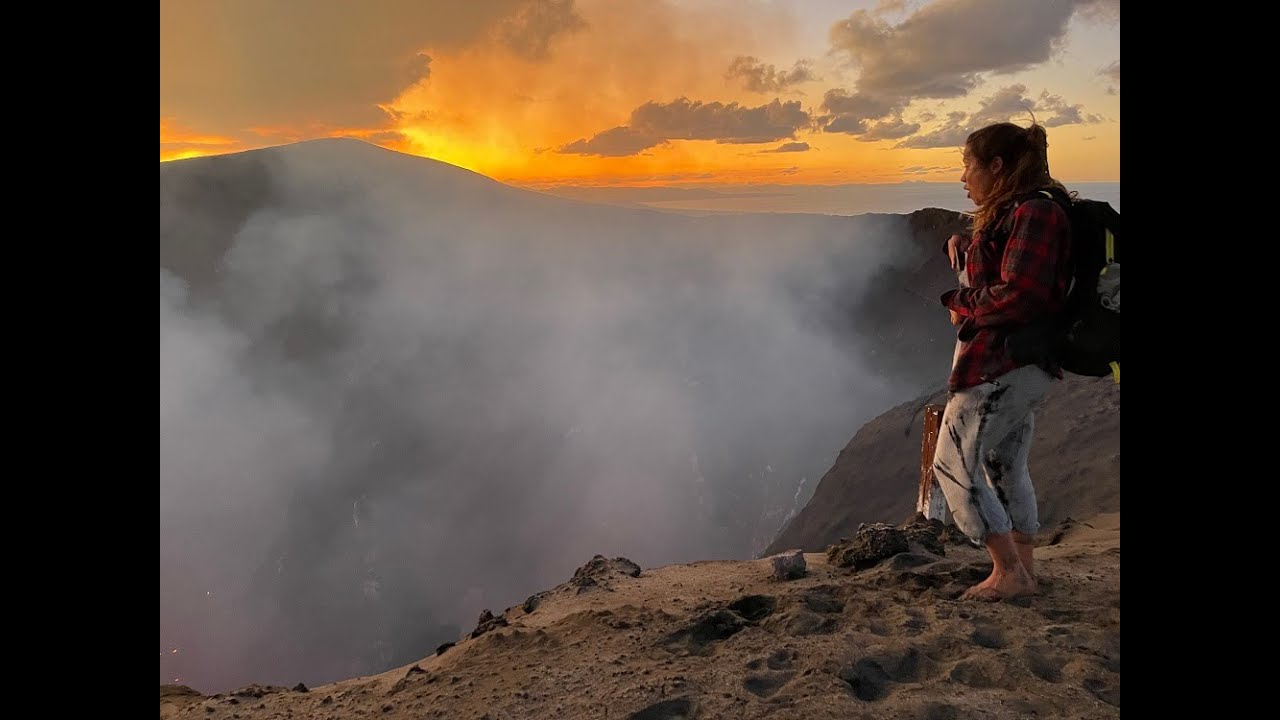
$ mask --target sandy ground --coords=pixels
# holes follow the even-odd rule
[[[226,695],[205,696],[183,687],[161,686],[161,718],[249,719],[272,718],[445,718],[503,720],[550,718],[665,720],[701,718],[1119,718],[1120,676],[1120,521],[1118,512],[1080,522],[1069,520],[1043,533],[1036,554],[1041,590],[1037,596],[993,604],[955,599],[963,589],[985,577],[991,566],[985,552],[965,545],[946,544],[944,558],[917,546],[862,571],[834,567],[823,553],[807,553],[808,576],[790,581],[773,580],[769,561],[711,561],[649,569],[631,578],[624,563],[594,563],[575,579],[507,611],[486,632],[404,668],[306,690],[252,686]]]

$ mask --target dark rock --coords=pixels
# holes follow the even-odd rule
[[[881,561],[899,553],[907,552],[909,548],[907,537],[903,530],[884,523],[864,524],[859,528],[852,540],[829,547],[827,553],[828,558],[832,564],[838,567],[852,567],[857,570],[861,570],[872,567]]]
[[[807,574],[807,566],[802,550],[794,549],[775,555],[771,559],[774,578],[783,581],[801,578]]]
[[[502,616],[495,616],[487,609],[482,611],[478,620],[476,628],[470,634],[470,638],[476,638],[486,633],[501,627],[505,627],[509,624],[504,615]]]

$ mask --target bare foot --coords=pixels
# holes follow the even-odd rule
[[[1015,530],[1011,534],[1013,540],[1021,563],[1031,577],[1035,579],[1034,563],[1033,554],[1035,546],[1035,539],[1034,535],[1027,535]]]
[[[1017,570],[1010,572],[993,571],[992,575],[982,582],[970,588],[960,596],[960,600],[974,600],[988,602],[997,602],[1004,599],[1036,594],[1037,590],[1037,584],[1033,577],[1020,566]]]

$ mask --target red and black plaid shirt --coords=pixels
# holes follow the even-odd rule
[[[950,390],[960,390],[992,380],[1018,367],[1006,348],[1005,340],[1011,332],[1063,307],[1071,279],[1069,259],[1071,236],[1068,216],[1059,204],[1046,198],[1034,198],[1017,205],[1010,224],[1007,212],[988,229],[971,239],[964,257],[969,287],[949,291],[942,296],[942,304],[964,318],[957,333],[961,345],[949,382]],[[1061,371],[1055,367],[1045,368],[1061,379]],[[1005,234],[1001,228],[1007,228],[1008,240],[1001,244],[1000,237]]]

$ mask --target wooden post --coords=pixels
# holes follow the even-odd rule
[[[947,509],[946,501],[932,470],[932,466],[943,412],[946,406],[942,404],[930,404],[925,406],[922,445],[921,475],[919,485],[917,505],[917,512],[930,520],[936,518],[945,522]]]

